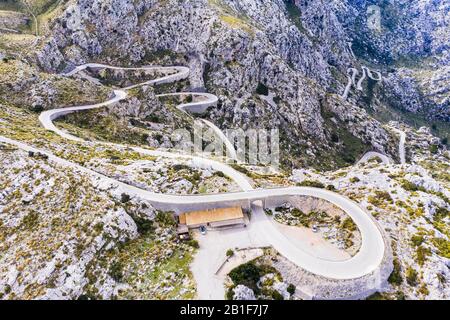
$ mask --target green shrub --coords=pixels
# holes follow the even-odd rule
[[[172,166],[172,168],[174,171],[189,170],[190,170],[190,167],[186,165],[182,164],[176,164]]]
[[[391,196],[390,196],[389,192],[383,191],[376,191],[375,193],[377,197],[385,201],[391,202],[393,201]]]
[[[349,181],[352,183],[356,183],[361,181],[360,180],[358,177],[352,177],[352,179],[351,177]]]
[[[379,292],[375,292],[375,293],[366,298],[366,300],[388,300],[385,295]]]
[[[227,258],[228,257],[232,257],[234,255],[234,251],[232,249],[228,249],[226,253]]]
[[[235,170],[242,173],[246,175],[249,175],[250,173],[250,171],[244,167],[241,166],[237,164],[231,164],[230,166]]]
[[[126,203],[130,201],[131,199],[129,195],[125,193],[122,193],[121,196],[121,201],[122,203]]]
[[[434,238],[433,240],[433,244],[435,245],[438,250],[438,254],[443,257],[450,259],[450,241],[447,240],[442,238]]]
[[[392,203],[393,201],[392,197],[390,196],[389,192],[383,191],[375,191],[375,195],[370,195],[368,198],[368,202],[372,204],[373,205],[378,206],[378,207],[384,204],[385,201]]]
[[[401,270],[401,265],[398,259],[396,257],[393,261],[393,270],[391,274],[388,279],[388,282],[393,285],[401,285],[403,281],[403,279],[401,274],[402,268]]]
[[[344,229],[345,229],[352,232],[358,229],[357,228],[357,227],[353,220],[349,217],[347,217],[342,223],[341,227]]]
[[[254,290],[257,290],[257,283],[261,276],[261,270],[252,262],[248,262],[250,263],[243,264],[237,267],[230,272],[229,275],[234,284],[237,285],[241,284],[246,286]]]
[[[36,105],[32,107],[31,110],[32,111],[36,113],[42,113],[40,112],[44,111],[44,107],[41,105]]]
[[[197,240],[193,239],[190,240],[186,242],[189,246],[190,246],[196,249],[200,248],[199,242]]]
[[[229,288],[226,293],[226,300],[233,300],[234,293],[233,289],[234,291],[235,286],[233,286]]]
[[[411,286],[416,286],[418,283],[418,274],[416,270],[411,267],[408,267],[406,271],[406,279],[407,283]]]
[[[155,220],[162,225],[168,227],[172,227],[176,225],[176,222],[171,212],[166,212],[158,211],[156,215],[156,219]]]
[[[114,262],[111,266],[109,271],[109,275],[117,282],[118,282],[122,281],[123,277],[123,265],[119,262]]]
[[[292,284],[289,284],[287,288],[287,292],[291,294],[292,295],[294,294],[296,290],[296,286]]]
[[[253,260],[249,262],[241,265],[233,269],[229,274],[229,276],[235,285],[241,284],[246,286],[251,289],[256,293],[254,294],[259,294],[260,290],[257,285],[260,278],[266,274],[271,273],[276,273],[276,271],[273,267],[266,265],[257,265]]]
[[[311,187],[318,188],[325,188],[324,184],[318,181],[305,180],[300,183],[297,184],[297,186]]]
[[[426,284],[424,284],[419,288],[418,292],[424,296],[428,296],[430,292],[429,291]]]
[[[223,177],[221,178],[225,177],[225,175],[222,171],[217,171],[213,174],[219,177]]]
[[[272,290],[272,294],[271,295],[274,301],[275,300],[284,300],[284,298],[282,294],[281,294],[276,290]]]
[[[421,245],[425,240],[423,235],[416,234],[411,237],[411,241],[413,244],[413,245],[417,247]]]
[[[432,154],[436,154],[438,152],[439,148],[437,145],[431,145],[430,147],[430,151]]]
[[[297,208],[293,208],[291,214],[292,216],[297,217],[303,216],[304,214],[301,210]]]
[[[397,291],[395,295],[395,299],[398,300],[406,300],[406,298],[405,293],[401,291]]]
[[[99,232],[103,231],[104,224],[101,222],[97,223],[95,226],[94,224],[94,229],[97,233],[101,233]]]
[[[431,250],[422,246],[420,246],[416,249],[416,253],[417,263],[420,265],[418,266],[423,266],[426,261],[428,256],[431,256]]]
[[[133,219],[137,226],[138,232],[141,234],[146,234],[153,231],[155,228],[153,223],[154,222],[148,219],[137,217],[132,216]]]
[[[269,93],[269,89],[264,84],[260,83],[259,82],[256,90],[256,92],[257,94],[267,96]]]
[[[36,212],[33,211],[28,214],[22,219],[22,226],[25,228],[30,229],[36,226],[37,225],[39,216]]]
[[[417,185],[407,180],[403,180],[401,186],[407,191],[413,192],[418,190],[418,189]]]

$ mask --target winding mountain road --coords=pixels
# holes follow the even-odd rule
[[[362,75],[358,82],[356,82],[356,78],[359,73],[359,71],[355,68],[348,68],[347,71],[347,76],[348,82],[341,97],[343,100],[347,100],[349,93],[351,89],[352,85],[356,87],[357,90],[362,91],[363,89],[362,84],[366,78],[367,77],[377,82],[382,81],[383,78],[380,72],[371,70],[365,66],[362,66]],[[376,76],[373,76],[375,72]],[[351,77],[350,73],[352,73]]]
[[[165,210],[172,210],[176,212],[234,206],[242,206],[253,210],[251,223],[272,246],[282,255],[300,267],[312,273],[331,279],[353,279],[365,276],[376,270],[382,262],[385,252],[385,244],[382,234],[374,220],[357,204],[351,200],[339,194],[326,190],[307,187],[289,187],[273,189],[260,189],[254,190],[248,179],[233,168],[223,163],[199,157],[159,151],[136,147],[131,147],[134,151],[148,155],[162,157],[191,159],[198,166],[211,168],[222,172],[236,182],[242,188],[242,192],[202,195],[175,195],[154,193],[116,180],[94,171],[56,156],[52,154],[4,137],[0,137],[0,141],[14,145],[26,151],[40,152],[47,155],[49,159],[59,164],[90,175],[117,187],[119,191],[148,200],[158,209]],[[309,196],[323,199],[332,203],[346,212],[353,220],[359,229],[362,237],[361,247],[358,253],[347,261],[329,261],[315,257],[295,246],[292,241],[276,228],[264,212],[264,207],[274,207],[282,204],[297,196]],[[39,118],[43,126],[64,138],[76,141],[82,140],[59,129],[53,124],[53,120],[66,114],[74,112],[104,107],[125,99],[127,95],[126,90],[140,86],[151,84],[165,83],[187,77],[186,67],[168,67],[178,72],[172,73],[161,78],[114,91],[114,98],[96,105],[56,109],[43,112]],[[209,94],[198,94],[203,96],[205,100],[201,102],[184,103],[182,109],[192,111],[201,109],[200,103],[210,104],[215,100]],[[67,75],[72,75],[90,66],[104,68],[116,68],[97,64],[90,64],[78,67]],[[117,144],[97,142],[104,145],[121,146]],[[124,70],[136,70],[141,68],[117,68]],[[161,67],[155,67],[162,71],[169,71]]]
[[[347,72],[348,83],[341,97],[342,99],[346,100],[353,84],[354,87],[356,84],[356,77],[358,74],[359,73],[357,69],[355,68],[349,68],[348,67]],[[350,77],[350,73],[351,71],[352,75]]]
[[[103,64],[93,63],[89,63],[77,67],[64,75],[69,77],[88,69],[107,69],[121,71],[133,71],[156,72],[166,74],[165,76],[134,85],[115,91],[115,97],[112,99],[103,103],[89,106],[83,106],[84,109],[79,109],[82,107],[77,107],[79,111],[84,110],[99,108],[110,105],[127,98],[127,92],[128,90],[147,85],[156,85],[173,82],[185,79],[189,76],[190,68],[179,66],[170,67],[152,66],[131,68],[121,67],[116,67]],[[217,96],[208,93],[190,92],[182,92],[180,93],[169,93],[156,95],[157,98],[172,97],[178,97],[183,98],[192,97],[192,102],[179,104],[176,108],[188,114],[202,114],[206,112],[208,108],[216,106],[218,102]],[[202,119],[200,121],[212,129],[213,131],[225,145],[227,152],[227,156],[233,160],[237,160],[237,153],[232,143],[220,129],[216,125],[209,121]],[[57,129],[50,123],[54,120],[66,114],[74,112],[71,108],[65,108],[61,109],[50,110],[46,113],[42,114],[40,120],[46,129],[56,132]],[[87,80],[93,80],[91,76],[87,76]],[[71,136],[71,140],[77,140],[76,137]],[[71,112],[66,112],[68,110]]]
[[[368,77],[373,80],[376,81],[380,81],[382,80],[382,76],[380,72],[376,71],[374,72],[376,73],[378,77],[374,77],[372,71],[368,68],[364,66],[362,66],[363,74],[357,84],[357,90],[362,91],[363,89],[362,84],[366,77]]]

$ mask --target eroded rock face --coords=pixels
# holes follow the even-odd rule
[[[448,16],[450,11],[450,4],[444,0],[412,0],[376,1],[360,1],[348,0],[337,13],[341,22],[348,28],[352,41],[352,47],[356,55],[374,63],[385,65],[389,74],[385,89],[387,94],[386,103],[391,106],[408,112],[421,113],[435,120],[449,121],[449,113],[448,70],[450,42],[450,28]],[[375,17],[379,13],[380,20],[379,28],[370,28],[367,22],[369,16]]]
[[[233,296],[233,300],[256,300],[253,290],[243,285],[239,285],[234,288],[233,290],[234,294]]]

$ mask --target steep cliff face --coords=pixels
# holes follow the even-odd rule
[[[443,0],[395,0],[391,1],[383,0],[349,0],[345,9],[338,12],[339,19],[349,32],[352,42],[352,47],[357,57],[385,68],[387,75],[385,90],[386,95],[385,104],[398,110],[420,114],[423,118],[448,122],[450,118],[450,110],[449,71],[448,66],[450,62],[450,2]]]
[[[444,2],[418,1],[413,11],[407,9],[404,1],[330,1],[272,0],[263,2],[255,0],[134,1],[128,0],[79,0],[70,2],[63,14],[54,23],[50,39],[38,55],[41,66],[47,70],[60,71],[88,61],[108,62],[123,65],[152,64],[182,64],[191,67],[190,81],[184,89],[206,90],[220,96],[219,107],[209,113],[209,118],[223,128],[281,128],[284,162],[301,165],[317,163],[319,157],[326,167],[348,163],[356,159],[360,153],[368,149],[395,154],[391,137],[378,122],[357,107],[345,108],[346,103],[336,97],[343,92],[347,83],[346,68],[369,64],[383,71],[385,78],[381,84],[365,81],[363,93],[354,92],[349,102],[353,105],[373,109],[392,107],[410,112],[423,112],[426,117],[438,110],[445,114],[448,101],[447,89],[437,90],[437,98],[423,93],[429,91],[430,83],[426,73],[422,73],[422,85],[415,75],[411,78],[405,75],[410,71],[391,67],[405,57],[418,56],[425,58],[444,54],[446,49],[446,19],[441,17],[449,8]],[[335,122],[327,120],[323,110],[331,103],[339,107],[333,108],[336,118],[357,117],[363,119],[353,123],[341,122],[337,131]],[[371,13],[366,9],[376,3],[381,11],[381,31],[372,30],[367,22]],[[432,76],[436,79],[446,78],[446,73],[439,70]],[[428,13],[439,18],[431,25],[427,17]],[[369,121],[373,130],[365,132]],[[353,149],[348,146],[357,144],[359,148]]]
[[[339,13],[339,19],[351,31],[354,44],[360,45],[361,53],[365,53],[367,58],[378,58],[379,62],[391,62],[408,57],[414,59],[442,54],[450,48],[450,33],[448,15],[450,11],[450,4],[444,0],[347,0],[346,10]],[[376,21],[379,16],[379,22]]]

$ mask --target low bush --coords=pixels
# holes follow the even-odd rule
[[[258,290],[257,283],[261,276],[261,270],[253,262],[249,262],[241,265],[232,270],[229,274],[231,279],[235,285],[240,285],[238,284],[244,285],[250,288],[255,291]]]
[[[407,283],[411,286],[416,286],[418,283],[418,274],[416,270],[411,267],[408,267],[406,271],[406,279]]]
[[[109,274],[113,280],[114,279],[117,283],[118,282],[122,281],[123,277],[123,265],[119,262],[114,262],[111,266],[109,272]]]
[[[403,279],[401,273],[401,265],[398,259],[396,257],[393,261],[393,270],[391,274],[388,279],[388,282],[393,285],[401,285],[403,281]]]
[[[272,294],[271,295],[274,301],[275,300],[284,300],[284,298],[282,294],[281,294],[276,290],[272,290]]]
[[[418,234],[411,236],[411,241],[413,244],[413,245],[417,247],[421,245],[425,240],[423,235]]]
[[[291,294],[292,295],[294,294],[296,290],[296,286],[292,284],[289,284],[287,288],[287,292]]]
[[[419,246],[416,250],[416,254],[417,264],[418,262],[419,266],[423,266],[427,259],[427,257],[431,256],[431,250],[422,246]]]
[[[269,89],[264,84],[260,83],[259,82],[256,90],[256,92],[257,94],[267,96],[269,93]]]
[[[443,238],[434,238],[433,240],[433,244],[435,245],[438,250],[438,254],[443,257],[449,259],[450,259],[450,241],[447,240]]]
[[[352,232],[357,230],[357,227],[353,220],[349,217],[347,217],[342,223],[341,227],[344,229],[348,230],[348,231]]]
[[[189,246],[190,246],[196,249],[200,248],[199,242],[197,240],[193,239],[190,240],[186,242]]]
[[[167,227],[171,227],[176,225],[176,222],[171,212],[166,212],[158,211],[156,215],[156,219],[155,220],[162,225]]]
[[[318,188],[325,188],[325,185],[322,183],[318,181],[305,180],[297,184],[297,186],[311,187]]]
[[[139,217],[132,217],[137,226],[138,232],[141,234],[146,234],[153,231],[155,228],[153,222],[151,220]]]
[[[351,177],[349,181],[352,183],[356,183],[361,181],[360,180],[358,177],[352,177],[352,179]]]
[[[121,201],[122,203],[126,203],[130,201],[131,199],[129,195],[125,193],[122,193],[121,196]]]

